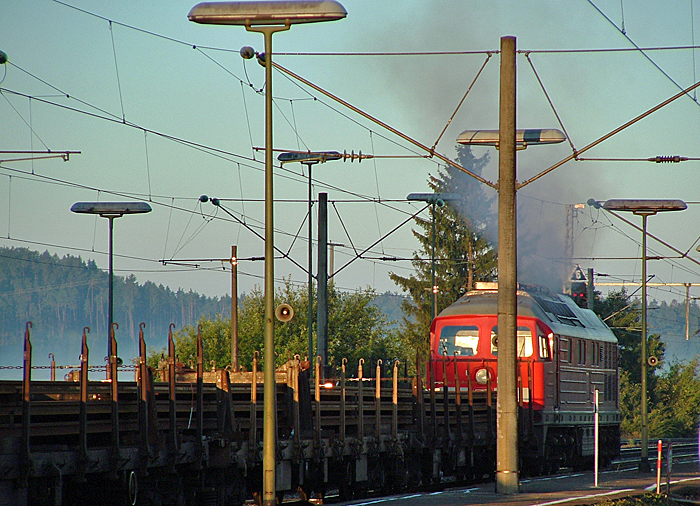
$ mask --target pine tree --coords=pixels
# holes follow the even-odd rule
[[[431,215],[427,218],[416,218],[415,222],[419,229],[412,232],[422,248],[413,255],[414,274],[404,277],[392,272],[389,277],[411,295],[402,305],[404,316],[402,323],[402,332],[413,346],[425,355],[427,351],[427,339],[433,315],[433,299],[431,269],[432,241],[432,219],[435,218],[435,272],[438,289],[437,300],[438,312],[450,304],[473,287],[475,281],[491,281],[496,277],[497,256],[488,234],[494,231],[495,219],[492,209],[495,196],[487,197],[483,185],[473,178],[450,166],[429,177],[428,186],[435,192],[460,194],[462,198],[458,201],[448,202],[442,207],[431,205]],[[457,163],[479,175],[490,160],[488,153],[479,158],[475,157],[468,146],[457,146]]]

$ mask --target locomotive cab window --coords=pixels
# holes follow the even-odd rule
[[[463,356],[471,356],[476,355],[479,338],[479,330],[477,326],[444,326],[440,332],[440,345],[439,354]]]
[[[549,336],[545,335],[542,331],[538,329],[538,338],[539,358],[546,360],[551,360],[552,355],[551,348],[551,341],[553,337],[551,334]]]
[[[532,356],[533,352],[532,332],[529,327],[519,326],[517,328],[517,357],[528,357]],[[498,326],[494,326],[491,331],[491,353],[496,356],[498,352]]]

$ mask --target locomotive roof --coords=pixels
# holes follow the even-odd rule
[[[568,296],[563,294],[536,293],[523,290],[517,290],[517,316],[526,316],[538,318],[548,325],[555,334],[577,337],[609,342],[617,342],[617,338],[612,331],[592,310],[581,308]],[[497,288],[487,290],[474,290],[467,293],[441,312],[438,317],[467,314],[472,315],[482,315],[497,314]]]

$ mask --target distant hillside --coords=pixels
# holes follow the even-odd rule
[[[92,261],[69,255],[61,258],[48,252],[41,253],[24,248],[11,248],[1,247],[0,252],[0,366],[22,364],[23,339],[26,322],[31,320],[34,361],[37,365],[48,364],[48,353],[53,353],[58,364],[77,364],[83,327],[89,327],[88,342],[91,364],[101,364],[106,351],[108,296],[108,273],[103,271]],[[165,345],[169,324],[174,323],[176,328],[195,323],[202,315],[230,314],[230,297],[207,297],[191,291],[174,290],[148,281],[140,285],[132,275],[127,277],[114,276],[114,321],[118,323],[117,337],[120,357],[130,358],[137,355],[138,332],[141,321],[146,324],[144,335],[148,346],[160,349]]]
[[[700,355],[700,308],[695,301],[691,301],[689,315],[689,340],[686,340],[686,301],[674,301],[670,303],[654,301],[649,304],[648,319],[649,334],[659,334],[666,347],[665,357],[667,362],[687,362]]]
[[[405,297],[403,294],[388,292],[388,291],[377,296],[373,303],[377,307],[386,314],[388,319],[392,326],[397,326],[400,324],[403,317],[403,313],[401,309],[401,303]]]

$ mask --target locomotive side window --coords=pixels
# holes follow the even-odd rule
[[[529,327],[519,326],[517,328],[517,349],[518,357],[528,357],[532,356],[533,352],[532,332]],[[491,331],[491,352],[493,355],[497,355],[498,349],[498,326],[494,326]]]
[[[546,360],[551,360],[551,356],[550,341],[549,337],[538,331],[538,336],[539,358]]]
[[[533,352],[532,331],[527,327],[517,327],[517,341],[518,357],[528,357],[532,356]]]
[[[474,356],[477,352],[477,347],[479,339],[479,330],[477,326],[446,326],[441,329],[440,336],[440,346],[439,353],[442,354],[462,356]]]

